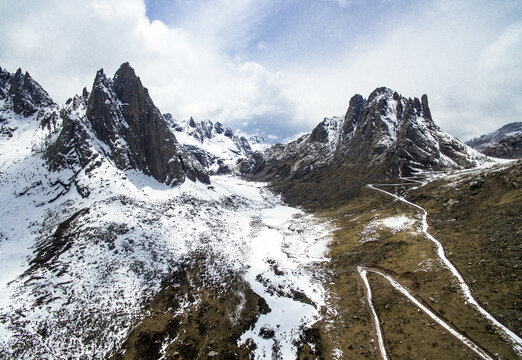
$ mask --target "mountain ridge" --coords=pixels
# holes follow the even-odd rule
[[[265,152],[265,158],[258,161],[256,171],[245,174],[248,178],[265,181],[271,179],[274,189],[283,193],[285,199],[293,203],[311,204],[315,202],[314,195],[306,196],[319,192],[331,198],[350,196],[349,192],[358,192],[358,186],[379,180],[391,180],[403,176],[408,176],[420,171],[435,171],[468,168],[487,161],[485,156],[468,147],[455,138],[441,130],[433,121],[426,94],[419,98],[406,98],[388,88],[381,87],[374,90],[366,100],[360,95],[354,95],[350,100],[346,116],[322,120],[311,132],[290,143],[276,145]]]
[[[522,122],[514,122],[505,125],[494,131],[484,135],[482,135],[466,142],[466,144],[488,156],[510,159],[522,158]]]
[[[0,209],[0,357],[18,359],[61,358],[126,359],[149,358],[294,358],[307,359],[336,358],[367,359],[381,356],[374,340],[376,322],[367,309],[373,305],[382,322],[386,350],[395,358],[474,356],[473,350],[443,332],[396,294],[383,277],[387,276],[438,313],[439,317],[490,352],[506,358],[517,358],[511,343],[466,302],[428,236],[427,227],[451,250],[464,279],[478,289],[478,301],[491,301],[494,316],[514,316],[507,324],[515,328],[518,324],[516,267],[520,246],[514,242],[520,211],[520,163],[496,169],[461,170],[490,162],[442,131],[433,121],[427,97],[408,99],[388,88],[378,88],[366,98],[354,94],[344,116],[323,119],[311,132],[292,142],[265,149],[262,139],[241,137],[219,123],[190,119],[179,121],[160,113],[130,65],[125,62],[111,79],[99,70],[90,93],[87,89],[61,105],[46,101],[36,85],[14,86],[10,94],[12,74],[0,75],[0,200],[3,205]],[[290,206],[263,184],[238,178],[238,170],[245,178],[266,181],[289,202],[314,210],[313,214]],[[502,280],[485,289],[482,267],[492,279]],[[27,104],[27,111],[14,112],[14,103]],[[459,240],[454,242],[450,232],[459,225]],[[423,186],[437,176],[443,178],[443,183]],[[372,285],[373,297],[365,292],[364,283]],[[29,83],[35,81],[19,72],[18,78]],[[486,259],[477,243],[488,248]],[[487,232],[479,228],[487,222]],[[483,232],[495,237],[493,242]]]
[[[176,137],[189,153],[191,153],[210,174],[232,174],[238,172],[238,163],[256,151],[263,152],[268,146],[267,142],[261,137],[256,136],[248,138],[242,135],[236,135],[230,127],[225,127],[219,122],[214,123],[209,120],[196,122],[192,117],[187,120],[177,120],[173,118],[171,114],[168,113],[163,115]]]

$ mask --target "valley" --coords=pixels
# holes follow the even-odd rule
[[[501,265],[506,263],[515,264],[519,262],[520,251],[517,233],[518,224],[507,225],[495,223],[500,212],[520,208],[520,192],[516,180],[520,173],[519,164],[450,174],[435,173],[404,179],[402,184],[374,184],[362,189],[360,195],[343,207],[334,206],[335,210],[325,212],[325,216],[335,217],[334,225],[337,229],[331,247],[331,260],[333,279],[331,290],[340,301],[343,327],[338,327],[333,333],[329,328],[324,334],[334,334],[333,343],[345,343],[343,350],[351,358],[381,357],[386,358],[406,358],[431,357],[434,351],[444,358],[516,358],[520,357],[521,343],[516,328],[519,316],[520,275],[511,271],[512,267]],[[487,204],[495,209],[487,213],[474,207],[448,209],[442,201],[426,210],[406,199],[426,204],[422,199],[454,199],[472,198],[468,185],[478,178],[486,179],[487,186],[495,186],[495,194]],[[478,235],[478,231],[468,233],[455,231],[455,226],[472,230],[473,221],[490,224],[492,233],[511,234],[512,242],[502,244],[513,250],[506,252],[489,246],[499,240]],[[501,283],[490,290],[486,276],[495,272],[495,282]],[[371,346],[366,341],[363,332],[373,328]],[[509,287],[500,286],[503,278],[510,283]],[[369,290],[373,293],[373,305],[367,297]],[[379,317],[380,329],[375,326],[375,315]],[[441,213],[448,222],[441,226]],[[437,237],[443,233],[445,239],[439,243]],[[384,339],[380,345],[379,332]],[[457,217],[459,225],[452,224]],[[458,269],[465,269],[462,276]]]
[[[27,73],[0,71],[0,359],[376,359],[517,359],[522,356],[521,267],[522,161],[487,158],[442,130],[433,121],[427,97],[409,99],[388,88],[377,88],[366,98],[354,94],[344,117],[325,118],[312,132],[292,141],[271,146],[260,136],[245,136],[218,122],[175,119],[171,114],[161,114],[129,63],[122,64],[112,79],[99,69],[90,92],[86,89],[62,105],[55,104],[41,86]]]

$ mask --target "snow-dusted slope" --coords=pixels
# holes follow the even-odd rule
[[[507,124],[493,132],[480,136],[465,143],[488,156],[503,158],[513,159],[522,157],[522,122],[516,122]]]
[[[324,261],[329,228],[299,210],[285,206],[278,197],[264,189],[264,184],[253,184],[230,177],[212,177],[212,186],[199,181],[186,181],[173,188],[140,167],[122,166],[119,156],[131,164],[137,159],[145,159],[138,153],[124,153],[122,149],[133,151],[126,134],[136,125],[126,121],[124,107],[131,102],[111,104],[111,97],[118,97],[118,89],[99,73],[98,80],[108,97],[105,103],[113,116],[105,123],[93,124],[89,112],[93,112],[92,94],[85,91],[62,106],[37,102],[29,96],[24,97],[36,110],[15,112],[8,82],[2,82],[0,150],[0,288],[0,358],[19,359],[103,358],[119,350],[131,330],[148,315],[146,308],[175,272],[199,262],[205,263],[205,280],[218,283],[231,274],[238,274],[267,304],[264,315],[252,323],[255,330],[237,338],[238,345],[255,342],[259,359],[267,353],[286,357],[295,354],[302,332],[321,317],[318,310],[324,303],[324,289],[314,264]],[[198,288],[180,299],[178,313],[187,308],[200,306]],[[163,351],[176,346],[175,338],[161,338]],[[261,328],[273,331],[270,339],[260,335]],[[240,315],[243,303],[231,304]],[[233,287],[234,296],[245,296]],[[222,144],[208,142],[223,151]]]
[[[206,276],[218,281],[221,272],[247,272],[246,279],[257,293],[266,299],[272,311],[255,327],[272,329],[275,333],[271,340],[258,337],[257,332],[245,334],[244,340],[253,337],[262,352],[270,354],[274,341],[281,342],[284,356],[293,353],[301,331],[320,318],[316,308],[322,304],[323,289],[308,265],[324,260],[327,228],[296,210],[283,206],[278,198],[264,191],[261,185],[254,186],[231,178],[212,178],[213,188],[189,182],[173,189],[134,171],[122,171],[106,163],[93,171],[83,184],[94,190],[84,199],[76,192],[70,192],[50,204],[46,187],[37,186],[17,198],[11,195],[23,192],[26,187],[16,179],[25,178],[45,182],[46,173],[28,171],[3,179],[1,216],[3,229],[0,255],[2,266],[0,354],[8,358],[62,358],[73,354],[77,357],[100,358],[118,347],[132,327],[144,317],[143,307],[161,288],[161,282],[187,259],[203,254],[213,261]],[[307,304],[293,299],[296,293],[304,294],[315,304]],[[24,161],[38,164],[39,156],[30,156]],[[280,312],[291,311],[291,316],[285,321]],[[266,248],[267,241],[271,242],[270,251],[258,251]]]
[[[255,152],[264,152],[269,146],[263,138],[258,136],[254,136],[249,138],[235,135],[231,128],[226,128],[219,122],[214,123],[209,120],[197,122],[191,118],[188,120],[175,120],[170,113],[163,116],[169,124],[177,140],[192,154],[199,160],[201,164],[213,174],[223,174],[237,171],[237,163],[241,160]]]

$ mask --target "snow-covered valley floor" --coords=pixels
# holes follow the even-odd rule
[[[72,358],[100,358],[120,345],[128,332],[144,316],[143,307],[161,287],[161,282],[180,261],[202,253],[214,259],[207,275],[217,281],[224,270],[241,273],[255,292],[265,299],[271,311],[260,317],[254,328],[243,335],[240,341],[255,340],[257,358],[295,357],[296,345],[303,330],[319,320],[325,296],[318,264],[327,260],[325,256],[331,230],[329,225],[297,209],[285,206],[279,198],[265,189],[264,184],[246,182],[234,177],[222,176],[213,177],[211,186],[188,181],[179,187],[171,189],[135,172],[121,172],[106,164],[88,182],[102,184],[83,200],[73,188],[53,203],[47,203],[45,186],[40,184],[22,196],[12,196],[22,185],[8,178],[2,196],[5,202],[0,214],[2,221],[0,301],[0,354],[9,358],[60,358],[74,354]],[[29,175],[37,181],[45,176],[36,172]],[[112,181],[103,171],[111,173],[119,181]]]
[[[171,275],[194,259],[205,262],[205,279],[216,284],[233,272],[244,278],[252,290],[265,300],[271,312],[260,316],[254,328],[244,333],[239,343],[256,342],[256,356],[288,358],[294,355],[303,330],[320,319],[325,296],[319,264],[326,261],[325,255],[332,230],[329,224],[299,210],[287,206],[262,183],[247,182],[231,176],[213,176],[210,185],[189,181],[172,188],[134,170],[119,170],[104,154],[105,146],[95,140],[87,145],[91,152],[100,155],[94,165],[81,168],[74,165],[50,172],[44,159],[46,149],[56,138],[60,124],[52,129],[40,126],[35,115],[28,118],[15,116],[8,121],[17,129],[8,136],[0,136],[0,298],[0,358],[29,359],[52,358],[102,358],[118,350],[132,329],[148,315],[146,308]],[[180,298],[180,311],[188,303]]]

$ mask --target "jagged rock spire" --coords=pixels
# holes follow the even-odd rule
[[[26,117],[33,115],[35,113],[41,108],[53,105],[54,103],[46,91],[35,81],[32,78],[28,72],[23,73],[20,68],[13,74],[10,73],[0,68],[0,98],[10,100],[12,108],[16,114],[21,114]]]
[[[128,63],[124,63],[117,71],[112,80],[107,78],[102,70],[98,71],[88,101],[87,116],[98,138],[110,147],[111,152],[109,155],[118,168],[125,169],[136,169],[152,176],[159,181],[169,184],[176,184],[184,181],[185,176],[194,181],[198,179],[203,182],[209,183],[208,175],[203,170],[198,168],[179,147],[178,142],[170,131],[160,111],[154,104],[147,90],[142,84],[140,79]]]

